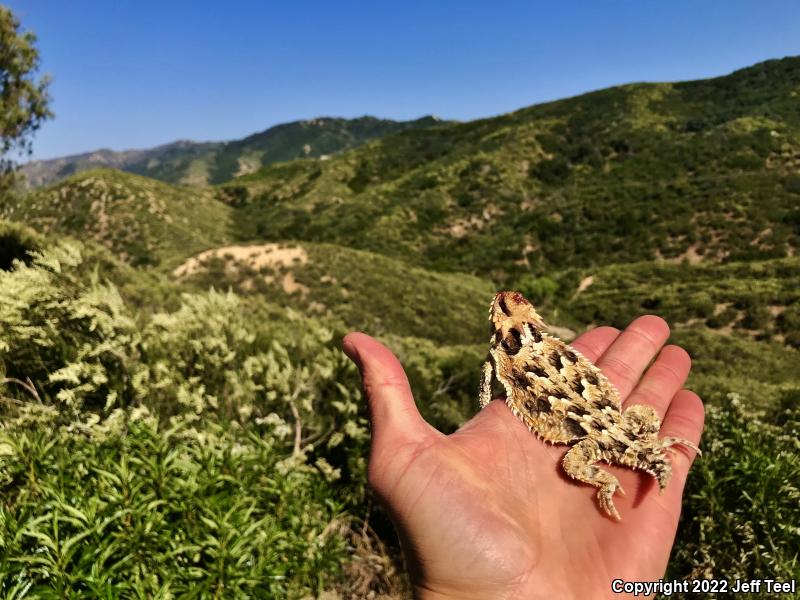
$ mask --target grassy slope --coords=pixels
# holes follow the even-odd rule
[[[800,58],[764,63],[719,79],[675,84],[632,84],[528,108],[490,119],[408,132],[377,141],[327,161],[274,165],[222,189],[221,196],[239,207],[235,218],[242,239],[292,239],[335,242],[382,253],[441,270],[461,270],[512,279],[522,272],[542,273],[561,268],[636,261],[693,253],[719,260],[745,260],[786,256],[798,248],[800,216],[800,116],[795,98],[800,91]]]
[[[305,256],[304,263],[298,260],[286,265],[255,266],[224,251],[205,260],[203,267],[184,279],[196,286],[225,288],[229,286],[239,293],[262,295],[272,301],[295,308],[303,312],[330,312],[342,320],[347,327],[368,331],[374,335],[388,334],[426,338],[443,345],[484,343],[486,337],[488,305],[495,290],[488,281],[465,274],[430,272],[381,255],[328,244],[301,243],[285,245],[290,249],[299,249]],[[291,277],[288,292],[285,288],[287,277]],[[257,254],[259,246],[250,246]]]
[[[800,292],[800,259],[793,257],[773,260],[717,264],[713,263],[685,264],[654,263],[650,262],[614,265],[592,270],[563,272],[560,276],[560,295],[570,298],[568,311],[580,322],[610,323],[621,328],[633,313],[656,312],[679,328],[705,326],[729,334],[735,332],[761,339],[768,339],[800,346],[800,324],[796,315]],[[578,293],[581,281],[588,286]]]
[[[7,205],[0,216],[23,222],[43,231],[69,234],[84,240],[92,240],[108,247],[116,255],[134,266],[172,265],[186,255],[224,242],[229,236],[230,208],[214,200],[213,195],[206,191],[169,185],[152,179],[110,170],[96,170],[80,174],[60,183],[32,194],[13,205]]]

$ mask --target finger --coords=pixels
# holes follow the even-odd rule
[[[417,410],[406,375],[399,361],[391,351],[378,341],[362,333],[349,333],[343,340],[343,349],[346,355],[356,363],[361,374],[363,387],[367,397],[372,427],[373,444],[377,448],[390,447],[399,441],[415,441],[429,428]]]
[[[651,406],[655,409],[661,419],[665,416],[669,405],[676,393],[682,388],[691,368],[691,359],[688,354],[683,348],[673,345],[669,345],[664,347],[637,386],[625,402],[625,407],[632,404],[643,404]]]
[[[581,335],[572,342],[572,347],[576,349],[585,357],[593,362],[597,361],[619,335],[620,331],[614,327],[602,326],[588,331]]]
[[[597,365],[615,386],[623,400],[629,395],[639,380],[643,372],[669,336],[669,328],[665,321],[659,317],[648,315],[635,319],[616,339],[598,361]]]
[[[699,445],[704,423],[704,406],[698,395],[686,389],[679,391],[672,400],[666,413],[659,437],[673,437],[687,440],[698,447]],[[668,489],[674,485],[680,495],[683,489],[689,469],[696,455],[695,451],[685,446],[675,445],[672,449],[673,484]]]

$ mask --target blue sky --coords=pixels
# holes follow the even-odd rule
[[[210,140],[235,139],[285,121],[322,116],[356,116],[367,114],[406,120],[428,114],[463,120],[495,115],[536,103],[626,82],[680,80],[720,75],[765,59],[800,54],[800,2],[775,0],[768,2],[656,0],[572,2],[353,2],[221,2],[145,1],[11,1],[6,3],[39,38],[43,72],[52,74],[55,119],[45,124],[34,140],[34,158],[48,158],[106,147],[121,149],[148,147],[178,139]]]

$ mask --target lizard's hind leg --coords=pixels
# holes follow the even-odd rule
[[[575,479],[599,487],[597,496],[600,505],[607,514],[616,520],[622,520],[611,499],[616,491],[624,496],[624,491],[615,476],[601,469],[594,464],[601,459],[601,452],[597,443],[590,439],[584,439],[570,449],[564,457],[562,464],[567,474]]]

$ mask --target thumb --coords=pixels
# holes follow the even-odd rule
[[[373,444],[375,448],[389,448],[398,443],[420,440],[427,432],[430,426],[426,423],[417,410],[406,375],[399,361],[393,353],[381,343],[366,334],[355,332],[345,336],[343,340],[343,351],[359,368],[365,393],[367,397],[372,427]]]

